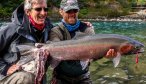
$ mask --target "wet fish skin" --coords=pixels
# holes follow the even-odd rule
[[[56,59],[65,60],[76,60],[93,59],[97,59],[101,57],[104,57],[109,49],[113,49],[117,52],[118,52],[122,55],[139,53],[142,52],[144,45],[141,43],[128,37],[120,35],[114,34],[97,34],[95,35],[91,35],[85,36],[79,39],[78,38],[71,40],[57,42],[53,42],[49,44],[44,44],[43,49],[47,49],[50,53],[51,56]]]
[[[96,34],[94,35],[90,35],[79,37],[73,38],[75,39],[70,40],[55,42],[51,42],[48,44],[40,44],[43,45],[40,49],[45,49],[49,51],[51,57],[56,60],[80,60],[93,59],[97,59],[105,56],[107,52],[109,49],[113,49],[120,54],[117,55],[123,55],[139,53],[145,52],[143,51],[144,46],[143,44],[133,39],[126,36],[114,34]],[[28,56],[33,55],[34,51],[38,49],[34,47],[35,46],[23,45],[18,45],[17,47],[19,50],[21,55],[25,56],[30,55]],[[115,60],[117,61],[118,59],[120,60],[119,58]],[[118,65],[117,63],[116,65]]]

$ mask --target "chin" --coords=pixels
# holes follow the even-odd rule
[[[40,25],[45,23],[45,21],[40,21],[42,22],[37,22],[37,24],[41,24]]]
[[[71,20],[73,21],[69,21],[69,25],[70,24],[74,25],[76,22],[76,20]]]
[[[70,21],[69,24],[73,25],[77,22],[74,21]]]

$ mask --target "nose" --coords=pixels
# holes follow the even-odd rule
[[[43,10],[45,9],[41,10],[40,14],[44,14],[43,15],[47,13],[46,11]]]

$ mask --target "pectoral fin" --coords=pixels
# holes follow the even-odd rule
[[[120,62],[121,58],[121,54],[118,52],[116,57],[112,59],[114,60],[112,60],[115,68],[116,67],[117,67]]]

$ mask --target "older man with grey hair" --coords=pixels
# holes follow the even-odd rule
[[[53,26],[47,17],[48,10],[46,0],[25,0],[13,13],[12,17],[12,21],[6,26],[4,28],[0,28],[0,56],[0,84],[32,84],[36,83],[39,84],[43,84],[44,82],[45,74],[42,74],[43,72],[41,74],[41,76],[37,77],[35,74],[24,70],[24,66],[22,69],[22,65],[17,64],[19,61],[25,59],[27,62],[26,57],[20,56],[19,50],[16,47],[16,45],[23,44],[29,44],[33,45],[36,43],[46,43],[47,40],[49,40],[49,34],[50,30]],[[44,65],[46,69],[45,68],[45,72],[48,66],[49,65]],[[27,59],[29,59],[28,57]]]

